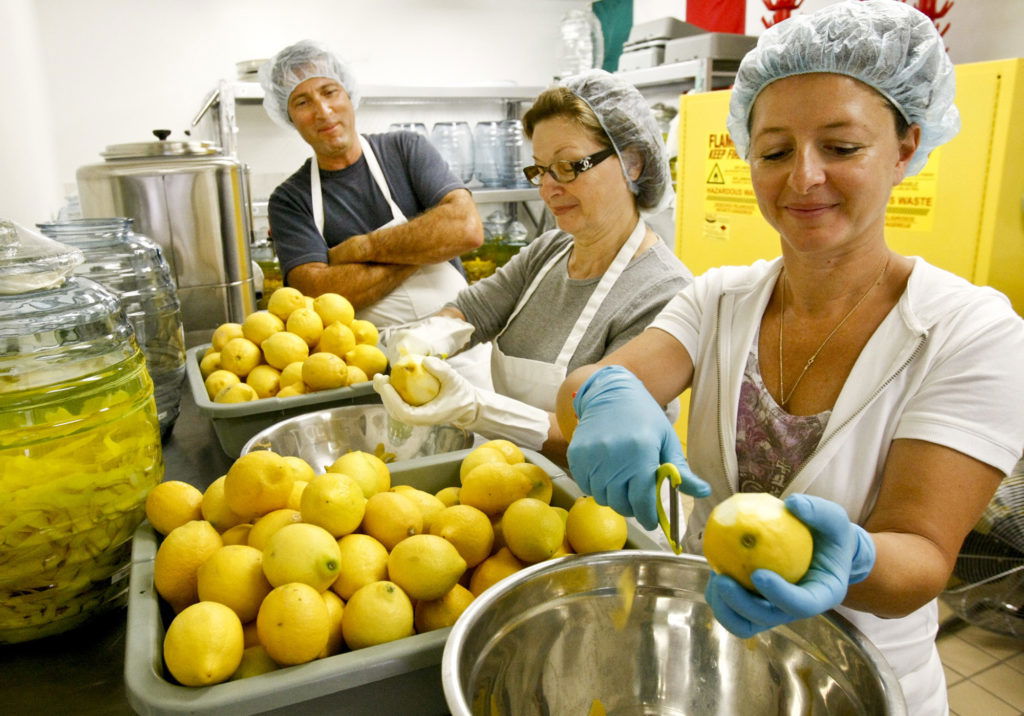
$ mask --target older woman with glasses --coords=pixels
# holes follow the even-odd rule
[[[536,238],[499,271],[464,290],[437,315],[385,338],[392,358],[404,351],[431,355],[423,365],[441,381],[441,394],[418,408],[405,403],[383,375],[376,378],[374,386],[391,416],[407,424],[453,424],[492,439],[503,438],[564,462],[566,445],[553,414],[557,389],[569,370],[597,361],[641,332],[670,298],[688,284],[692,277],[665,242],[641,218],[670,206],[673,196],[663,138],[640,92],[607,72],[596,70],[569,78],[542,93],[523,118],[525,132],[532,142],[535,164],[523,170],[555,218],[557,228]],[[493,343],[491,367],[494,392],[477,388],[440,358],[485,341]]]

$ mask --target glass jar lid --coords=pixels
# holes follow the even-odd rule
[[[62,284],[78,265],[84,261],[84,256],[80,250],[55,241],[10,220],[0,219],[0,295],[12,295],[53,288]]]

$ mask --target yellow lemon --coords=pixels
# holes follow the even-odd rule
[[[600,551],[621,549],[625,543],[628,535],[626,519],[609,507],[598,504],[592,496],[582,496],[577,499],[569,510],[566,520],[566,534],[570,544],[575,552],[581,554]]]
[[[346,364],[353,365],[359,368],[370,378],[379,373],[383,372],[387,367],[387,359],[384,353],[375,345],[359,343],[344,356]]]
[[[240,457],[232,464],[227,473],[224,487],[226,500],[230,509],[246,520],[263,515],[273,510],[285,507],[295,478],[294,473],[279,454],[267,450],[256,450]]]
[[[309,310],[314,310],[314,302],[315,300],[312,296],[303,296],[304,305],[303,307]]]
[[[305,298],[299,290],[289,287],[282,287],[277,289],[270,295],[267,305],[267,310],[275,315],[282,320],[286,320],[292,311],[306,306]]]
[[[282,371],[291,364],[297,362],[301,364],[309,355],[309,347],[303,338],[293,333],[286,331],[282,331],[272,335],[260,345],[266,362],[273,367]]]
[[[220,361],[220,351],[206,354],[200,361],[200,373],[204,380],[213,372],[221,368]]]
[[[376,326],[372,322],[361,319],[354,319],[350,325],[357,342],[359,344],[377,345],[379,340],[379,332]]]
[[[495,439],[483,443],[478,447],[496,449],[503,454],[506,460],[510,464],[516,464],[525,462],[525,456],[521,448],[509,440],[501,439]]]
[[[532,481],[532,487],[527,496],[538,499],[546,503],[550,503],[553,493],[553,483],[551,478],[544,469],[535,464],[523,462],[513,464],[513,468],[517,471],[527,476]]]
[[[350,364],[347,368],[347,385],[356,385],[356,384],[368,382],[369,378],[361,368]]]
[[[344,648],[344,642],[342,630],[342,624],[344,609],[344,602],[338,595],[328,589],[320,594],[327,608],[329,623],[328,639],[323,651],[317,657],[324,658],[338,653]]]
[[[346,604],[342,626],[345,643],[352,649],[358,649],[383,643],[410,636],[414,633],[414,612],[410,599],[402,589],[391,581],[379,581],[361,587]]]
[[[198,601],[197,581],[199,566],[223,544],[220,536],[209,522],[202,520],[196,520],[177,527],[166,536],[157,551],[154,563],[154,585],[159,595],[165,599],[177,613]]]
[[[234,322],[227,322],[217,327],[212,335],[212,349],[216,352],[220,352],[226,343],[232,339],[237,338],[244,337],[241,324]]]
[[[472,450],[465,456],[460,464],[460,481],[463,480],[468,473],[477,466],[484,463],[493,462],[508,464],[503,452],[496,448],[491,447],[487,449],[481,446]]]
[[[224,532],[229,529],[244,522],[244,518],[231,510],[226,500],[225,491],[226,476],[221,476],[210,484],[203,493],[201,508],[203,519],[207,521],[219,532]]]
[[[454,506],[460,503],[459,492],[460,492],[460,488],[456,486],[448,486],[438,491],[435,495],[446,507]]]
[[[433,520],[441,511],[445,509],[445,505],[435,496],[427,492],[408,485],[397,485],[390,489],[408,497],[414,501],[420,509],[423,519],[423,532],[429,532]]]
[[[335,460],[326,470],[347,475],[357,482],[363,491],[364,496],[368,498],[379,492],[387,491],[391,486],[390,470],[382,459],[373,454],[363,451],[349,451]]]
[[[226,404],[248,402],[259,399],[259,396],[253,387],[245,383],[239,383],[225,388],[214,397],[214,402]]]
[[[246,384],[252,387],[259,399],[274,397],[280,389],[280,374],[278,370],[269,365],[263,364],[255,367],[246,378]]]
[[[301,382],[293,383],[284,387],[279,390],[276,397],[280,398],[284,398],[307,394],[308,391],[305,385]]]
[[[242,381],[236,374],[224,369],[218,369],[213,372],[205,379],[204,383],[208,396],[212,401],[224,389],[232,385],[238,384]]]
[[[504,547],[478,565],[474,570],[470,580],[469,589],[474,596],[478,596],[486,589],[502,579],[527,566],[513,555],[507,547]]]
[[[299,336],[311,347],[316,346],[324,330],[324,324],[321,318],[314,310],[305,307],[294,310],[288,317],[286,324],[287,331]]]
[[[197,589],[199,600],[217,602],[229,607],[237,614],[241,624],[256,619],[261,602],[272,588],[264,576],[262,568],[262,551],[248,545],[227,545],[215,550],[197,570]]]
[[[346,601],[361,587],[373,582],[387,579],[388,550],[382,543],[369,535],[356,533],[344,536],[338,542],[341,559],[341,566],[338,578],[330,588]]]
[[[263,310],[250,313],[242,322],[243,336],[255,345],[259,346],[265,340],[275,333],[284,330],[285,325],[281,318],[268,311]]]
[[[283,456],[283,460],[292,471],[294,479],[309,482],[315,476],[315,472],[313,468],[307,461],[300,457],[296,456]]]
[[[279,386],[283,388],[298,382],[302,380],[302,360],[290,362],[281,370],[279,378]]]
[[[257,644],[245,648],[239,666],[229,679],[232,681],[251,677],[270,672],[281,668],[270,656],[262,645]]]
[[[294,510],[299,511],[301,508],[301,496],[305,488],[308,484],[308,481],[296,479],[293,484],[292,491],[288,498],[287,507]]]
[[[703,552],[709,564],[716,572],[730,576],[750,590],[757,591],[750,578],[752,571],[762,568],[774,571],[791,583],[799,582],[810,566],[813,550],[813,540],[810,530],[788,510],[782,500],[768,493],[737,493],[715,506],[709,515],[703,538]]]
[[[456,584],[452,589],[439,599],[427,601],[417,601],[414,610],[414,627],[418,634],[433,630],[452,626],[458,618],[474,599],[472,592],[460,584]]]
[[[440,392],[441,385],[439,380],[422,366],[423,356],[410,354],[402,357],[391,366],[390,382],[402,400],[410,405],[417,406],[423,405],[434,399]]]
[[[356,340],[352,331],[348,326],[340,322],[333,322],[325,326],[318,342],[317,347],[320,352],[327,352],[342,357],[356,346]]]
[[[333,353],[314,353],[303,362],[302,373],[302,382],[313,391],[331,389],[345,386],[347,381],[347,367],[345,362]]]
[[[164,659],[168,669],[177,681],[186,686],[207,686],[225,681],[236,671],[242,659],[243,645],[242,625],[235,613],[225,605],[214,602],[200,602],[189,607],[176,616],[168,628],[164,640],[163,649]]]
[[[399,585],[411,598],[427,600],[439,599],[455,585],[466,570],[466,562],[451,543],[439,536],[427,534],[420,534],[411,536],[397,544],[391,552],[388,561],[388,571],[389,579]]]
[[[202,492],[197,488],[183,481],[171,480],[156,485],[147,496],[145,504],[146,516],[153,528],[162,535],[166,535],[175,528],[190,521],[203,519],[201,510]]]
[[[300,510],[304,521],[322,527],[336,538],[346,535],[356,530],[362,522],[366,506],[366,499],[359,485],[351,478],[346,475],[331,472],[315,475],[303,491],[300,502]]]
[[[423,529],[422,513],[416,503],[406,496],[393,492],[380,492],[368,498],[365,508],[362,531],[378,540],[390,551],[404,539],[422,533]]]
[[[338,322],[346,326],[352,322],[355,312],[351,303],[344,297],[336,293],[328,292],[316,297],[313,302],[313,308],[319,315],[325,326]]]
[[[305,663],[316,659],[326,647],[330,632],[330,616],[324,600],[316,589],[304,583],[285,583],[273,589],[262,602],[257,619],[257,629],[260,642],[274,661],[281,665],[292,665]]]
[[[221,367],[243,378],[247,376],[251,370],[261,363],[263,358],[259,345],[245,338],[233,338],[221,349]]]
[[[467,505],[453,505],[442,510],[432,521],[429,533],[443,538],[452,543],[469,568],[477,566],[491,554],[494,544],[495,535],[490,519],[480,509]]]
[[[505,542],[510,551],[519,559],[525,562],[538,562],[551,558],[562,544],[565,534],[565,526],[558,514],[547,503],[535,498],[526,497],[515,501],[504,512],[502,518],[502,531]]]
[[[226,530],[221,534],[222,540],[224,545],[248,545],[248,538],[253,526],[251,523],[242,523],[234,526]]]
[[[533,483],[529,476],[524,474],[505,462],[490,462],[477,465],[463,478],[460,494],[460,502],[476,507],[489,515],[495,515],[502,512],[516,500],[527,496],[533,487]]]
[[[271,585],[276,587],[292,582],[300,582],[311,586],[318,592],[324,591],[336,580],[340,567],[340,552],[337,542],[331,534],[319,526],[305,523],[294,523],[283,526],[271,536],[264,550],[263,563],[264,573]]]
[[[265,548],[270,537],[278,530],[286,525],[301,522],[302,518],[299,510],[286,507],[271,511],[258,518],[249,532],[247,544],[252,547],[261,551]]]

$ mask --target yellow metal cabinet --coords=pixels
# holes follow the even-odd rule
[[[1007,295],[1018,313],[1024,314],[1024,58],[956,65],[957,89],[956,103],[961,114],[962,130],[952,141],[935,151],[923,171],[895,187],[887,213],[887,239],[892,249],[904,255],[917,255],[976,284],[993,286]],[[696,275],[718,265],[748,264],[759,258],[771,258],[780,254],[778,235],[760,215],[750,182],[749,167],[736,153],[725,126],[730,91],[726,90],[681,96],[677,172],[676,253]],[[676,429],[685,440],[686,405]]]

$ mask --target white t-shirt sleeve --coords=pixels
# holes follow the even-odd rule
[[[668,333],[677,339],[692,357],[697,356],[699,335],[703,308],[700,296],[704,295],[705,276],[694,278],[692,283],[683,289],[668,302],[649,327],[657,328]]]

